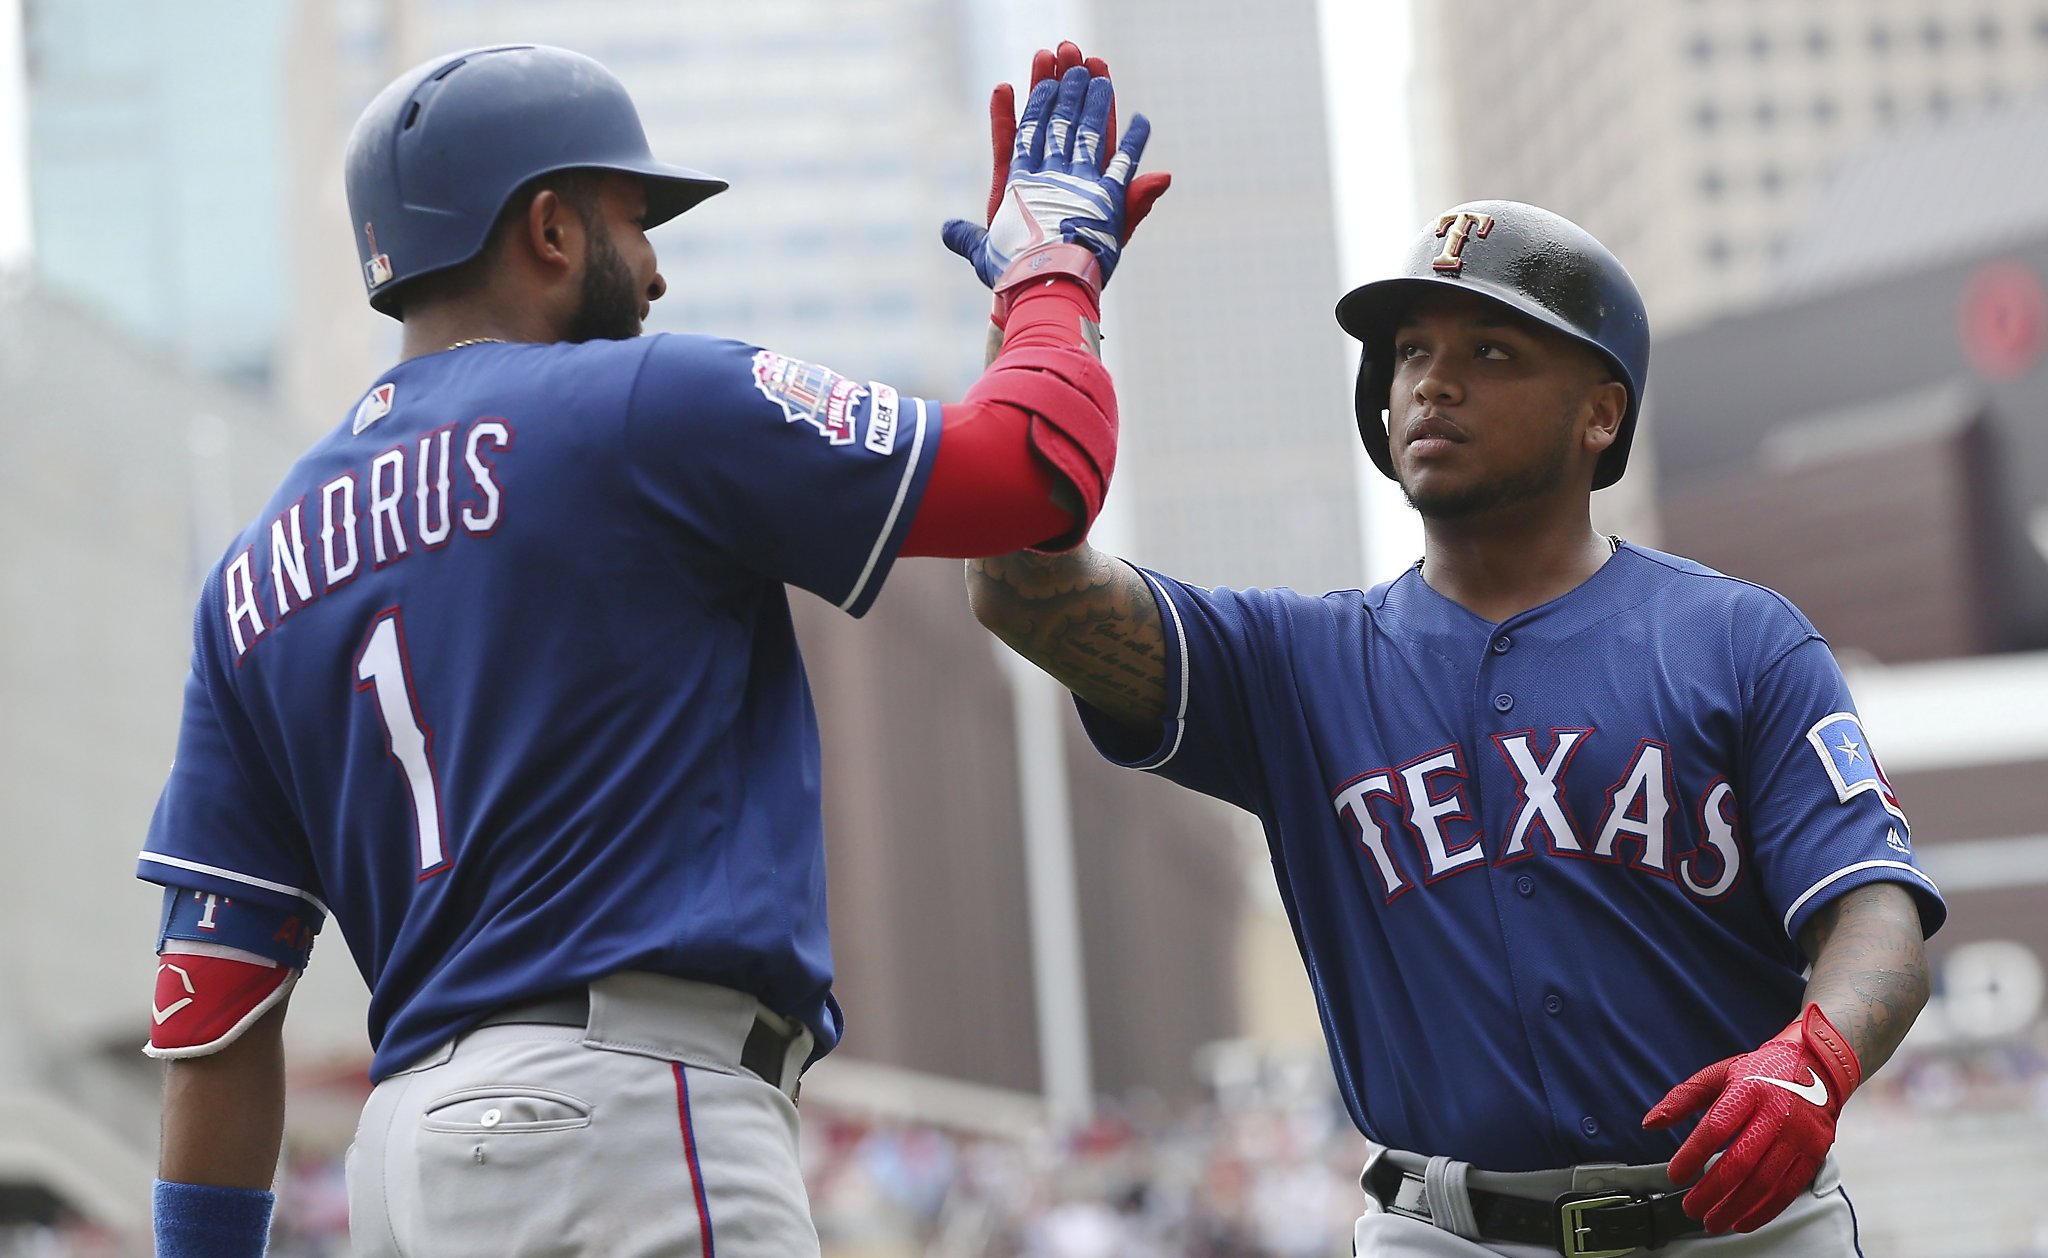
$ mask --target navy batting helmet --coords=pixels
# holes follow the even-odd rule
[[[594,59],[556,47],[517,45],[475,49],[436,58],[399,77],[372,101],[352,130],[345,157],[346,189],[370,302],[380,312],[397,317],[397,293],[411,279],[460,264],[479,254],[507,201],[527,180],[571,168],[608,170],[641,176],[647,188],[648,228],[666,221],[729,186],[717,178],[654,160],[633,103],[619,80]]]
[[[1647,376],[1649,345],[1647,318],[1637,287],[1619,261],[1591,235],[1562,216],[1520,202],[1494,200],[1465,203],[1445,212],[1414,243],[1399,276],[1369,283],[1348,292],[1335,309],[1341,327],[1364,343],[1354,402],[1361,436],[1376,466],[1395,479],[1385,418],[1394,371],[1393,336],[1400,318],[1420,293],[1440,289],[1474,292],[1566,335],[1596,351],[1628,390],[1628,406],[1615,440],[1597,461],[1593,488],[1605,488],[1619,479],[1625,468]]]

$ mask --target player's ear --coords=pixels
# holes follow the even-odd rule
[[[1628,390],[1626,385],[1605,374],[1589,388],[1586,405],[1589,417],[1586,432],[1586,444],[1595,453],[1604,452],[1617,438],[1628,407]]]
[[[552,188],[542,188],[534,194],[527,208],[523,223],[523,236],[527,247],[544,266],[566,268],[570,265],[571,251],[582,226],[580,218],[564,199]]]

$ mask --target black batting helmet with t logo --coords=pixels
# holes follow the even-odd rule
[[[1415,240],[1400,275],[1368,283],[1349,292],[1335,307],[1339,325],[1364,344],[1354,401],[1361,438],[1378,469],[1395,479],[1386,422],[1394,366],[1392,337],[1400,318],[1420,292],[1447,287],[1476,293],[1583,343],[1601,355],[1628,389],[1629,404],[1615,442],[1599,458],[1593,488],[1605,488],[1619,479],[1625,468],[1647,376],[1650,343],[1646,312],[1634,282],[1614,255],[1581,227],[1550,211],[1519,202],[1493,200],[1464,203],[1442,214]]]

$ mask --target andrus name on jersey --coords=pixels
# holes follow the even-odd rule
[[[1331,793],[1335,811],[1353,830],[1356,844],[1370,860],[1388,903],[1410,890],[1418,877],[1425,885],[1457,873],[1527,858],[1541,846],[1549,855],[1622,865],[1641,872],[1680,883],[1695,900],[1719,901],[1737,884],[1743,866],[1733,786],[1716,777],[1684,817],[1667,746],[1642,739],[1621,776],[1605,790],[1602,812],[1589,840],[1566,802],[1565,775],[1573,759],[1596,733],[1587,729],[1553,729],[1546,750],[1538,750],[1533,730],[1491,738],[1515,781],[1514,816],[1497,851],[1490,854],[1466,797],[1467,770],[1459,746],[1444,747],[1399,767],[1368,772],[1344,782]],[[1697,842],[1674,860],[1673,827],[1697,818]],[[1409,833],[1415,843],[1394,844],[1388,821]]]
[[[268,561],[260,576],[253,543],[225,565],[219,591],[238,664],[262,636],[291,614],[358,576],[366,557],[377,570],[418,550],[432,550],[447,544],[457,532],[486,537],[500,525],[504,495],[492,469],[495,456],[512,446],[512,428],[504,418],[482,417],[464,426],[451,424],[420,437],[415,448],[405,444],[376,455],[362,476],[354,468],[336,475],[272,519],[268,527]],[[459,501],[454,498],[455,452],[459,447],[467,481]],[[308,500],[317,528],[317,544],[308,543]]]

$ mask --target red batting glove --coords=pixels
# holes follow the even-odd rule
[[[985,223],[992,223],[1003,197],[1016,134],[1015,93],[1012,85],[1003,82],[993,90],[990,106],[993,169]],[[1098,57],[1084,57],[1075,42],[1063,41],[1056,50],[1038,50],[1034,55],[1029,89],[1045,79],[1058,79],[1074,66],[1085,66],[1093,77],[1110,77],[1106,62]],[[1171,184],[1170,172],[1149,172],[1136,175],[1126,188],[1126,208],[1122,239],[1127,244],[1140,223]],[[1105,153],[1115,152],[1118,131],[1114,102],[1101,149]]]
[[[1644,1128],[1661,1129],[1704,1107],[1706,1114],[1670,1162],[1668,1173],[1674,1185],[1697,1178],[1712,1154],[1726,1145],[1725,1152],[1683,1198],[1684,1211],[1712,1232],[1751,1232],[1767,1223],[1810,1186],[1833,1142],[1841,1106],[1862,1080],[1862,1068],[1851,1047],[1816,1005],[1808,1004],[1800,1018],[1756,1050],[1717,1062],[1672,1089],[1643,1119]]]

